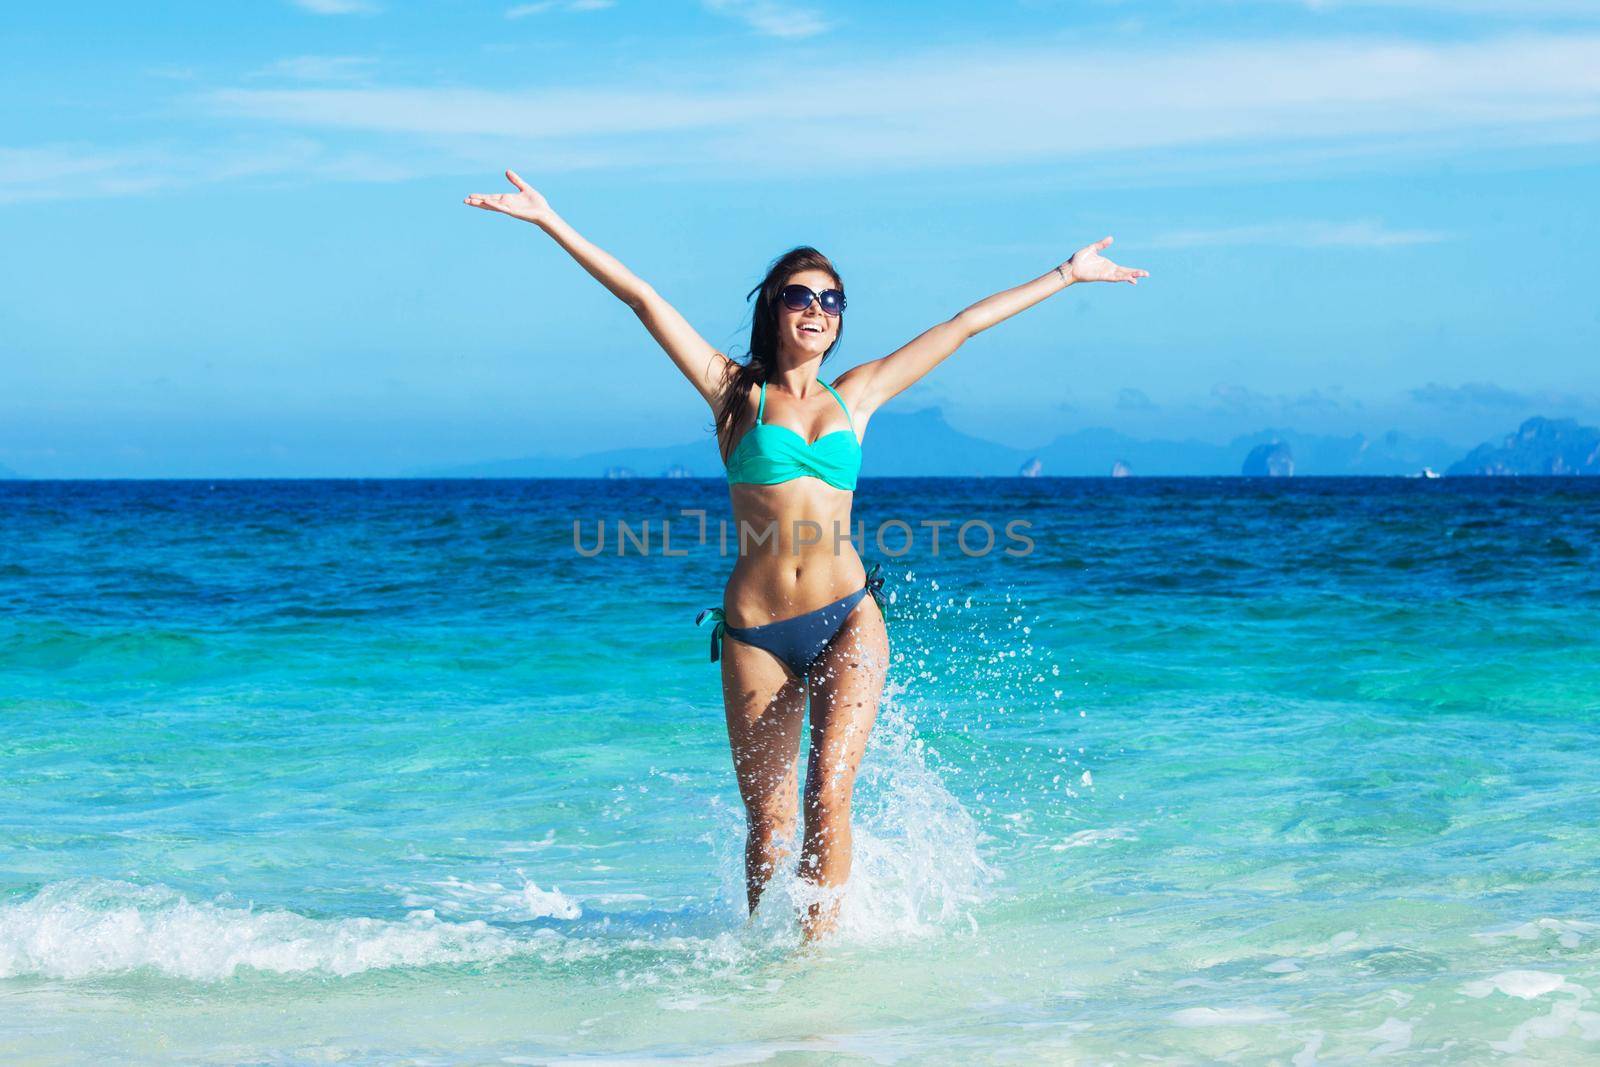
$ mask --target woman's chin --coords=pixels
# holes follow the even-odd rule
[[[801,362],[811,358],[825,353],[829,342],[816,340],[811,338],[796,338],[787,347]]]

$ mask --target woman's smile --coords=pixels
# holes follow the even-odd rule
[[[795,324],[795,333],[802,339],[807,342],[828,340],[831,331],[825,322],[812,319],[802,319]]]

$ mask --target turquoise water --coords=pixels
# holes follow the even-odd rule
[[[1031,521],[1032,555],[967,557],[946,542],[886,561],[895,666],[857,792],[856,866],[836,941],[802,953],[784,879],[751,924],[742,917],[741,822],[707,636],[691,618],[718,597],[729,563],[706,545],[679,557],[575,553],[571,521],[673,519],[682,507],[726,515],[725,488],[710,482],[0,483],[0,1048],[19,1063],[1101,1063],[1600,1062],[1600,574],[1600,483],[1589,481],[866,481],[857,500],[870,532],[882,520]]]

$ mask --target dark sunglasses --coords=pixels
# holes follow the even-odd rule
[[[785,287],[780,291],[779,295],[785,306],[794,311],[803,311],[810,307],[814,299],[818,302],[821,310],[826,314],[832,316],[839,316],[847,305],[845,295],[837,289],[826,289],[817,294],[804,285],[793,284]]]

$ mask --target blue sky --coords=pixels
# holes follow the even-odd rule
[[[696,396],[625,310],[534,228],[462,206],[465,193],[500,190],[512,165],[576,226],[651,281],[717,345],[741,345],[748,323],[743,296],[773,256],[799,242],[818,245],[839,264],[852,302],[838,369],[882,354],[976,299],[1044,272],[1080,245],[1110,232],[1118,260],[1153,271],[1141,286],[1075,288],[980,336],[897,405],[940,406],[959,428],[1024,447],[1085,426],[1217,441],[1272,425],[1334,433],[1401,431],[1471,445],[1538,413],[1600,421],[1600,0],[1321,0],[803,4],[742,0],[407,4],[385,0],[260,0],[250,3],[9,5],[0,17],[0,59],[8,80],[0,137],[0,463],[34,476],[380,475],[459,462],[693,439],[710,421]]]

